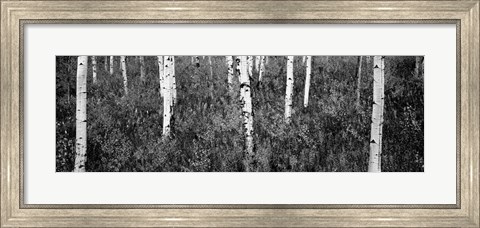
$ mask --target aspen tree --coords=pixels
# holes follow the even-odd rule
[[[140,66],[140,77],[141,81],[144,81],[145,79],[145,73],[146,75],[145,69],[145,65],[144,56],[140,56],[139,58]]]
[[[174,71],[173,67],[174,63],[173,56],[164,56],[164,71],[165,73],[163,83],[164,84],[163,99],[163,136],[165,139],[171,135],[171,125],[173,109],[173,95],[172,91],[173,87],[173,77]]]
[[[125,56],[121,56],[121,69],[123,78],[123,82],[124,86],[125,96],[128,96],[128,81],[126,65],[126,58]]]
[[[176,80],[175,67],[175,56],[171,56],[171,83],[172,99],[173,105],[175,105],[177,100]]]
[[[362,77],[362,56],[360,56],[358,57],[357,70],[357,83],[356,96],[357,94],[356,106],[357,110],[360,110],[361,108],[360,101],[360,97],[361,93],[360,92]]]
[[[308,106],[309,92],[311,77],[311,72],[312,58],[311,56],[307,56],[306,59],[306,77],[305,81],[304,98],[304,107],[306,107]]]
[[[370,148],[369,161],[368,172],[381,172],[381,149],[383,121],[384,99],[384,56],[374,56],[373,83],[373,101],[372,120],[371,127]]]
[[[306,56],[304,56],[303,55],[302,60],[303,65],[305,65],[306,61]]]
[[[248,63],[252,56],[241,56],[239,59],[237,56],[237,65],[239,62],[240,68],[240,91],[241,89],[240,103],[242,107],[242,113],[244,130],[245,140],[245,154],[244,161],[245,171],[248,172],[252,169],[251,165],[253,160],[253,124],[252,105],[251,92],[250,81],[250,77],[248,73]]]
[[[113,75],[114,67],[114,56],[110,56],[110,75]]]
[[[228,90],[231,94],[233,91],[233,85],[232,87],[234,71],[233,68],[233,57],[231,56],[226,56],[226,60],[228,69],[227,74],[227,84]]]
[[[104,68],[105,72],[108,72],[108,56],[104,56]]]
[[[421,58],[420,56],[416,56],[415,59],[415,69],[414,74],[415,78],[418,78],[419,76],[419,71],[421,62]]]
[[[255,69],[258,73],[260,70],[260,66],[261,56],[255,56]]]
[[[74,172],[85,172],[86,155],[87,141],[87,76],[87,72],[88,56],[79,56],[77,65],[76,96],[76,150],[75,159]]]
[[[263,81],[262,80],[263,75],[265,71],[265,62],[266,56],[261,56],[260,60],[259,73],[259,82]]]
[[[253,56],[248,56],[247,59],[248,73],[250,77],[253,75]]]
[[[292,56],[288,56],[287,61],[287,75],[286,86],[285,107],[285,120],[287,124],[290,123],[291,119],[292,110],[293,88],[294,84],[293,69],[293,65],[294,57]]]
[[[235,64],[236,62],[235,70],[235,74],[237,77],[240,83],[241,83],[241,56],[235,56]]]
[[[158,59],[159,75],[160,93],[161,97],[164,97],[164,92],[166,88],[166,86],[164,82],[164,74],[165,76],[164,67],[164,57],[162,56],[157,56]]]
[[[211,56],[208,56],[209,66],[210,74],[210,78],[213,79],[213,66]]]
[[[91,57],[92,61],[92,66],[93,80],[94,85],[97,81],[97,66],[96,57],[94,56]]]

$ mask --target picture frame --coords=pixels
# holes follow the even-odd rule
[[[1,141],[1,175],[1,227],[126,227],[217,226],[256,227],[260,226],[289,227],[337,227],[344,226],[381,227],[385,226],[466,227],[480,227],[479,172],[480,125],[479,34],[479,1],[284,1],[87,1],[1,1],[1,85]],[[457,203],[451,206],[425,205],[210,205],[38,205],[24,204],[23,195],[23,102],[23,48],[22,43],[24,23],[65,23],[69,24],[96,23],[109,24],[126,23],[131,24],[154,23],[274,23],[279,24],[300,23],[349,24],[400,24],[441,23],[457,25],[457,73],[460,80],[457,102],[460,107],[457,116],[459,127],[457,146]]]

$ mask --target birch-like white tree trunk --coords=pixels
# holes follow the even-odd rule
[[[75,159],[74,172],[85,172],[85,164],[87,159],[86,155],[87,143],[87,78],[87,74],[88,56],[79,56],[77,62],[76,97],[76,150]]]
[[[143,82],[145,79],[145,74],[146,76],[145,67],[145,63],[144,56],[140,56],[139,58],[140,66],[140,78]]]
[[[370,148],[369,161],[368,172],[381,172],[381,149],[383,120],[384,100],[384,56],[374,56],[373,83],[373,99],[372,120],[371,127]]]
[[[304,56],[303,55],[302,60],[303,65],[305,65],[306,61],[306,58],[308,57]]]
[[[227,68],[228,68],[227,73],[227,87],[229,92],[232,93],[233,91],[233,79],[234,75],[233,64],[233,57],[231,56],[226,56]]]
[[[308,107],[309,93],[310,84],[311,78],[311,72],[312,58],[311,56],[307,56],[306,59],[306,77],[305,81],[304,98],[304,107]]]
[[[293,100],[292,102],[293,96],[294,77],[293,74],[293,65],[294,57],[292,56],[288,56],[287,61],[287,76],[286,85],[285,106],[285,119],[286,123],[290,123],[291,119],[292,109]]]
[[[113,75],[114,69],[114,56],[110,56],[110,67],[109,65],[110,69],[110,75]]]
[[[123,82],[124,86],[125,96],[128,96],[128,80],[127,73],[126,62],[126,58],[125,56],[121,56],[121,69],[123,78]]]
[[[235,70],[235,74],[241,84],[241,56],[236,56],[234,57],[235,59],[235,64],[236,62]],[[241,89],[240,92],[242,91]]]
[[[237,61],[239,60],[240,66],[240,91],[241,89],[240,103],[242,107],[242,113],[244,130],[245,140],[245,156],[244,161],[245,171],[248,172],[252,169],[251,165],[254,157],[253,150],[253,126],[252,103],[250,81],[250,77],[248,73],[249,62],[252,58],[252,56],[241,56]]]
[[[262,80],[263,75],[265,71],[265,64],[266,56],[261,56],[260,60],[259,73],[259,82],[263,81]]]
[[[104,56],[104,68],[105,72],[108,72],[108,56]]]
[[[174,61],[173,56],[164,56],[164,71],[165,73],[163,83],[164,87],[163,96],[163,137],[165,138],[170,137],[171,133],[171,125],[173,110],[173,103],[174,105],[173,96],[173,90],[174,65]]]
[[[175,105],[177,100],[176,80],[175,67],[175,56],[171,56],[171,85],[172,99],[173,105]]]
[[[248,73],[250,77],[253,75],[253,56],[248,56],[247,59]]]
[[[166,90],[166,86],[164,80],[164,74],[165,76],[164,67],[164,57],[162,56],[157,56],[158,59],[159,75],[160,93],[161,97],[164,97],[164,91]]]
[[[94,85],[97,81],[97,67],[96,56],[93,56],[91,57],[92,61],[92,66],[93,80]]]
[[[261,56],[255,56],[255,69],[258,73],[260,70],[260,66]]]
[[[362,62],[363,56],[359,56],[358,58],[357,71],[357,81],[356,96],[357,94],[356,106],[357,110],[360,110],[361,108],[360,101],[360,97],[361,93],[360,93],[362,77]]]

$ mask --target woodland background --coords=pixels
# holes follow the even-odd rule
[[[227,95],[227,65],[224,56],[212,56],[210,65],[208,57],[202,58],[199,65],[192,63],[190,56],[175,56],[177,101],[173,115],[172,139],[162,139],[162,105],[156,56],[145,56],[146,80],[140,80],[140,66],[136,57],[127,56],[128,97],[123,97],[123,80],[120,72],[119,57],[115,58],[113,76],[104,67],[104,56],[97,58],[97,83],[92,83],[92,68],[88,68],[87,139],[87,155],[86,170],[90,172],[231,172],[244,171],[242,161],[244,142],[239,95],[239,81],[235,76],[234,87],[238,93],[232,97]],[[313,56],[311,83],[308,108],[303,106],[305,67],[300,56],[295,56],[293,106],[291,123],[286,125],[284,117],[286,78],[286,56],[270,56],[261,83],[257,80],[259,72],[255,71],[251,80],[252,88],[255,165],[260,172],[366,172],[368,167],[369,145],[372,104],[373,67],[372,58],[363,57],[361,86],[357,89],[358,56]],[[415,76],[415,56],[385,56],[385,98],[382,155],[381,160],[382,172],[423,172],[424,158],[424,93],[423,66]],[[77,56],[59,56],[56,60],[56,172],[69,172],[73,170],[75,155],[75,105]],[[360,90],[360,108],[356,106],[357,99],[356,90]]]

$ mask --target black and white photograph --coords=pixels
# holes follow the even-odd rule
[[[424,56],[216,56],[56,56],[56,172],[424,172]]]

